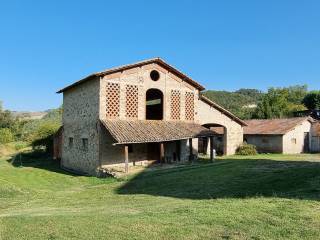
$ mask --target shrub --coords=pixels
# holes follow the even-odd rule
[[[59,125],[55,123],[51,123],[47,122],[47,123],[42,124],[39,128],[36,133],[33,141],[32,144],[33,149],[45,149],[47,153],[52,153],[53,149],[53,139],[54,135],[57,131],[59,129]]]
[[[0,131],[0,144],[8,143],[14,141],[14,136],[11,130],[7,128],[1,128]]]
[[[246,143],[238,147],[237,151],[236,152],[237,155],[256,155],[257,153],[256,146],[251,144],[246,144]]]
[[[28,147],[28,144],[25,142],[23,142],[19,141],[21,142],[17,142],[14,144],[14,148],[18,151],[27,147]]]

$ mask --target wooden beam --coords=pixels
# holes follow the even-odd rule
[[[128,157],[129,153],[128,145],[125,145],[125,173],[128,173],[129,171],[129,155]]]
[[[193,142],[191,137],[189,140],[189,161],[193,161],[193,149],[192,142]]]
[[[164,147],[164,143],[160,143],[160,163],[164,163],[165,161],[164,157],[165,153]]]
[[[214,156],[213,151],[213,138],[211,135],[210,140],[210,160],[213,161],[214,159],[214,157],[213,154]]]

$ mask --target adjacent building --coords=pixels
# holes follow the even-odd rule
[[[308,117],[297,117],[299,118],[278,119],[256,120],[249,120],[245,121],[247,125],[244,129],[244,141],[257,147],[258,152],[263,153],[284,153],[288,154],[305,153],[317,150],[312,145],[313,133],[313,126],[315,122],[312,118]]]

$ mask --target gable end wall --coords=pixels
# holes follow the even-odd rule
[[[64,128],[63,135],[62,158],[61,164],[64,168],[80,172],[87,173],[91,175],[95,175],[96,168],[99,166],[99,93],[100,83],[99,78],[95,78],[65,92],[63,96],[63,106],[64,110],[63,115],[63,124]],[[83,137],[88,139],[88,150],[83,149],[82,142]],[[73,146],[69,147],[69,138],[73,138]]]

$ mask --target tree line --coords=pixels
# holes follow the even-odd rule
[[[45,147],[46,151],[50,152],[52,148],[52,142],[53,136],[62,124],[62,107],[48,111],[48,113],[41,119],[29,119],[21,117],[17,117],[12,114],[9,110],[4,110],[0,101],[0,144],[4,144],[8,143],[13,142],[23,143],[23,146],[31,145],[35,148]]]
[[[211,90],[204,92],[204,95],[219,104],[239,117],[243,119],[267,119],[280,118],[293,117],[295,112],[307,110],[320,110],[320,91],[308,91],[307,85],[297,85],[281,88],[269,88],[267,92],[265,93],[256,89],[241,89],[235,92],[219,91],[211,91]]]

